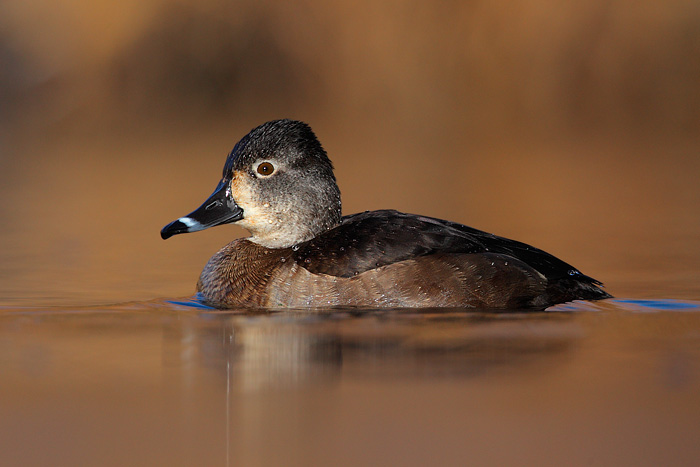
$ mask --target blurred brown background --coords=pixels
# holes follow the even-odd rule
[[[390,208],[454,220],[544,248],[604,282],[615,296],[700,299],[700,139],[700,2],[600,1],[555,2],[550,0],[445,2],[198,1],[157,0],[112,2],[4,0],[0,7],[0,304],[89,304],[190,295],[202,266],[214,251],[244,231],[231,225],[162,242],[159,228],[197,207],[214,188],[228,151],[249,129],[267,120],[288,117],[310,122],[335,163],[346,214],[367,209]]]

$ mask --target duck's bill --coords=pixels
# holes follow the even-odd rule
[[[187,233],[203,230],[215,226],[235,222],[243,218],[243,209],[236,204],[230,192],[230,184],[223,181],[221,181],[214,192],[200,207],[186,216],[178,219],[165,226],[161,231],[161,238],[166,239],[178,234]]]

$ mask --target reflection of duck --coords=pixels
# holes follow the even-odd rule
[[[177,234],[198,231],[217,225],[236,222],[251,232],[251,237],[232,241],[213,256],[203,270],[197,288],[207,303],[219,308],[246,307],[326,307],[331,306],[524,308],[543,309],[554,304],[578,299],[592,300],[610,297],[601,287],[601,283],[551,255],[528,245],[476,230],[453,222],[392,211],[374,211],[341,217],[341,201],[331,162],[309,126],[297,121],[279,120],[266,123],[254,129],[237,144],[227,158],[222,179],[214,192],[200,208],[164,227],[160,235],[165,239]]]

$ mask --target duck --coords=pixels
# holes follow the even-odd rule
[[[543,250],[454,222],[390,210],[369,211],[345,216],[341,215],[341,198],[332,163],[310,126],[302,121],[284,119],[267,122],[253,129],[236,144],[226,159],[221,179],[213,192],[199,208],[165,226],[161,231],[162,239],[226,224],[237,224],[252,234],[228,243],[208,260],[197,282],[197,296],[204,304],[218,309],[259,308],[271,309],[369,308],[456,308],[510,310],[544,310],[554,305],[577,300],[598,300],[612,297],[603,288],[602,283]]]

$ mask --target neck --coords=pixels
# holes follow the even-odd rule
[[[305,209],[294,207],[274,212],[255,212],[254,216],[240,220],[236,223],[252,233],[248,240],[263,247],[275,249],[288,248],[311,239],[339,225],[341,219],[340,210],[340,202],[336,206],[312,209],[314,205],[304,205]]]

